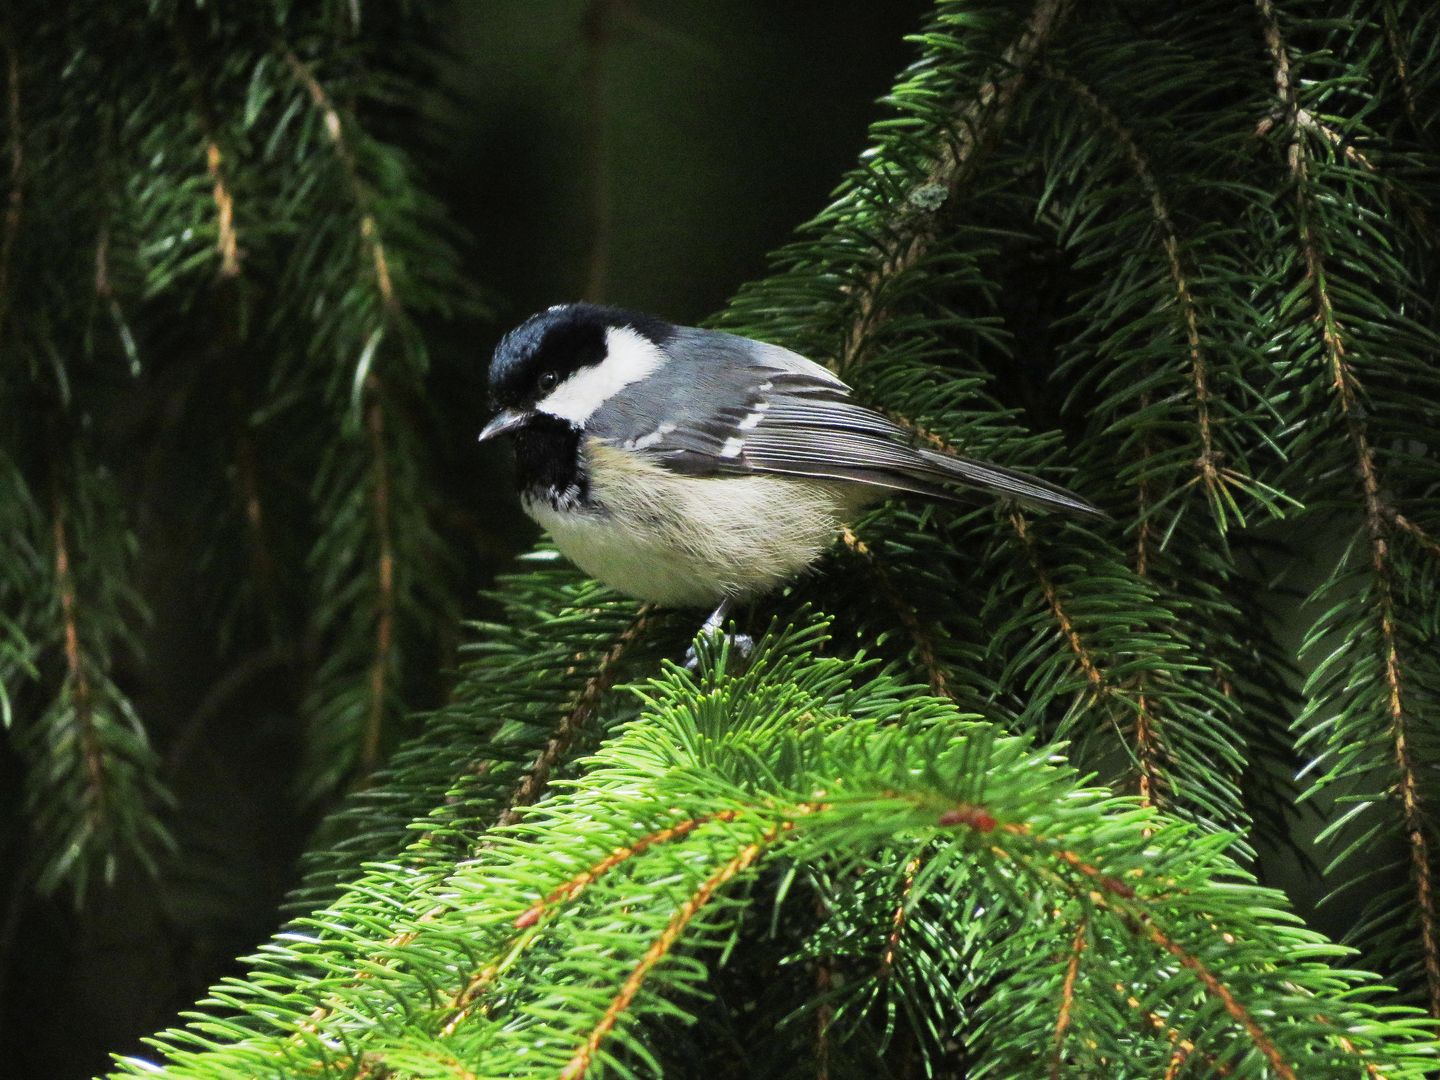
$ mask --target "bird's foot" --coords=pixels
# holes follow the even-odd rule
[[[736,632],[724,633],[723,625],[731,610],[732,602],[727,600],[722,602],[706,620],[687,650],[684,667],[693,672],[699,668],[699,657],[696,647],[700,639],[709,639],[712,643],[711,654],[720,659],[722,668],[724,658],[728,655],[737,653],[742,660],[747,659],[754,648],[754,639],[749,635]]]
[[[714,630],[708,635],[715,644],[712,648],[712,654],[718,657],[737,654],[743,660],[747,660],[756,645],[751,635],[736,632],[727,634]],[[692,642],[687,650],[684,664],[685,668],[693,672],[698,670],[699,658],[696,648],[696,643]]]

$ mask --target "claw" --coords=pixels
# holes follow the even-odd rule
[[[728,599],[721,602],[705,621],[698,632],[697,637],[717,637],[729,643],[731,652],[737,652],[743,660],[748,657],[754,647],[754,639],[749,635],[738,633],[725,634],[722,628],[732,608],[732,602]],[[699,659],[693,640],[686,653],[685,666],[690,671],[697,671]]]
[[[722,634],[717,630],[713,630],[710,635],[721,639],[728,644],[731,654],[737,654],[743,660],[748,658],[754,648],[755,644],[753,637],[747,634],[739,633]],[[694,642],[687,649],[684,666],[692,672],[697,670],[699,661]]]

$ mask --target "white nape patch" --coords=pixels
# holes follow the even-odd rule
[[[661,424],[657,429],[643,436],[626,440],[623,444],[624,448],[630,450],[643,450],[655,445],[677,429],[677,424],[667,422]]]
[[[576,371],[535,406],[537,410],[569,421],[580,426],[608,399],[629,385],[647,377],[665,363],[667,357],[652,341],[630,327],[613,326],[606,329],[606,355],[599,363]]]
[[[733,458],[738,456],[743,448],[745,440],[741,437],[729,437],[721,448],[720,453],[721,457]]]

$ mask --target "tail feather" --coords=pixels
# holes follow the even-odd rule
[[[997,494],[1011,497],[1036,507],[1050,508],[1088,516],[1105,517],[1105,513],[1069,490],[1020,472],[992,464],[918,448],[918,454],[947,478]]]

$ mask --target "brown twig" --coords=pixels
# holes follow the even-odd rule
[[[1209,993],[1220,1001],[1226,1012],[1245,1030],[1256,1047],[1270,1063],[1276,1074],[1284,1080],[1299,1080],[1296,1072],[1281,1056],[1278,1049],[1257,1022],[1231,992],[1200,959],[1165,934],[1152,919],[1140,922],[1140,928],[1150,941],[1171,955],[1198,978]]]
[[[840,537],[845,547],[863,561],[883,596],[910,637],[918,657],[927,675],[931,693],[955,701],[955,697],[949,686],[947,676],[937,657],[934,645],[921,623],[914,608],[903,599],[886,571],[867,544],[858,537],[849,526],[842,526]]]
[[[598,1022],[560,1074],[560,1080],[578,1080],[585,1075],[596,1050],[634,1000],[650,972],[674,947],[690,922],[724,885],[750,867],[765,849],[793,826],[793,822],[778,823],[758,840],[747,845],[703,882],[674,913],[665,928],[648,949],[623,983]]]
[[[1113,989],[1122,996],[1129,1007],[1142,1015],[1151,1026],[1165,1035],[1167,1039],[1175,1048],[1166,1072],[1168,1076],[1170,1069],[1177,1070],[1191,1054],[1197,1053],[1198,1048],[1191,1040],[1183,1038],[1179,1031],[1154,1012],[1146,1009],[1140,1000],[1127,992],[1124,984],[1116,983]],[[1198,1052],[1217,1076],[1233,1076],[1233,1068],[1205,1051]]]
[[[1097,694],[1107,689],[1107,683],[1104,676],[1086,648],[1062,604],[1057,590],[1044,567],[1040,563],[1037,545],[1030,533],[1025,517],[1018,509],[1010,513],[1011,522],[1024,548],[1045,600],[1059,626],[1062,636],[1074,654],[1093,691]]]
[[[517,929],[524,929],[537,923],[551,909],[558,904],[569,902],[598,878],[616,866],[641,854],[649,848],[678,839],[711,822],[732,822],[742,813],[737,810],[728,810],[686,819],[646,835],[633,844],[619,847],[606,856],[553,890],[543,898],[516,918],[514,924]]]
[[[372,505],[378,542],[375,644],[369,672],[368,704],[359,762],[363,776],[372,773],[379,760],[395,635],[397,607],[389,458],[385,441],[386,406],[384,382],[373,366],[364,378],[364,421],[372,463],[373,490]],[[288,46],[282,49],[283,59],[321,114],[327,134],[346,175],[359,217],[359,232],[369,255],[385,320],[401,319],[403,312],[393,284],[391,270],[371,207],[371,195],[362,179],[354,151],[346,136],[340,112],[313,72]]]
[[[597,670],[582,689],[526,775],[517,786],[497,823],[502,826],[511,824],[517,819],[521,809],[534,803],[546,789],[551,770],[568,750],[575,738],[594,715],[604,694],[613,686],[618,675],[620,662],[630,646],[644,634],[656,616],[653,605],[645,604],[639,610],[635,618],[602,658]]]
[[[920,188],[941,188],[949,198],[964,182],[984,145],[1003,129],[1015,98],[1035,61],[1071,9],[1069,0],[1037,0],[1019,35],[1003,50],[997,63],[987,74],[975,94],[957,107],[950,138],[944,143]],[[837,353],[837,369],[843,373],[863,359],[871,336],[889,318],[882,302],[886,284],[915,266],[929,249],[935,226],[935,215],[922,212],[896,224],[878,265],[853,287],[857,308]]]
[[[344,168],[360,217],[361,238],[370,254],[378,291],[387,314],[391,316],[400,314],[400,304],[394,289],[390,267],[370,205],[370,195],[363,182],[355,155],[345,135],[341,116],[329,95],[312,71],[289,47],[281,49],[284,61],[308,93],[313,103],[321,113],[326,132]]]
[[[1172,1053],[1170,1060],[1167,1065],[1163,1080],[1176,1080],[1179,1076],[1180,1071],[1188,1059],[1190,1051],[1186,1047],[1177,1045]]]
[[[901,892],[891,918],[891,927],[881,959],[878,976],[882,981],[888,979],[894,969],[896,954],[906,920],[909,898],[922,863],[920,857],[916,856],[907,863],[904,873]]]
[[[1180,254],[1180,239],[1170,209],[1149,162],[1132,133],[1090,87],[1071,74],[1048,64],[1043,69],[1047,76],[1064,85],[1098,117],[1101,125],[1118,144],[1147,197],[1157,227],[1179,310],[1190,359],[1192,387],[1201,452],[1195,463],[1208,491],[1212,491],[1221,481],[1213,439],[1207,364],[1199,330],[1199,313]]]
[[[205,144],[206,167],[212,183],[212,196],[217,212],[217,249],[221,256],[221,278],[236,278],[240,275],[238,234],[234,218],[234,196],[223,166],[224,159],[218,136],[218,127],[204,89],[204,81],[195,60],[184,26],[184,19],[175,21],[173,36],[191,94],[196,120]]]
[[[1290,140],[1287,159],[1296,190],[1296,206],[1301,249],[1324,354],[1331,370],[1331,383],[1357,460],[1377,594],[1390,731],[1397,770],[1402,821],[1409,848],[1416,891],[1423,957],[1431,1016],[1440,1017],[1440,953],[1430,851],[1422,812],[1416,768],[1411,758],[1402,688],[1388,533],[1391,514],[1382,492],[1373,450],[1361,412],[1356,408],[1359,383],[1347,359],[1343,329],[1332,304],[1325,265],[1324,243],[1316,233],[1310,209],[1309,166],[1300,117],[1301,107],[1273,0],[1256,0],[1265,40],[1273,65],[1277,98],[1288,115]]]
[[[59,446],[52,448],[51,505],[55,584],[58,595],[69,696],[90,793],[86,814],[93,820],[103,819],[107,788],[104,764],[104,754],[94,722],[93,693],[80,630],[81,622],[69,535],[66,524],[66,508],[59,475]]]
[[[1409,535],[1421,548],[1431,555],[1440,557],[1440,542],[1420,526],[1410,520],[1402,514],[1392,509],[1389,512],[1391,520],[1397,528]]]
[[[1052,1041],[1052,1053],[1050,1071],[1051,1080],[1059,1080],[1063,1062],[1063,1051],[1065,1035],[1072,1021],[1075,985],[1077,981],[1082,955],[1086,947],[1087,918],[1082,917],[1078,923],[1071,943],[1070,956],[1062,984],[1061,999]]]

